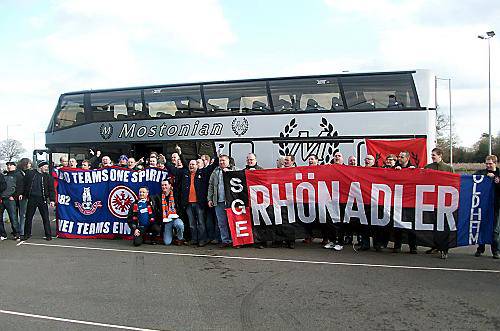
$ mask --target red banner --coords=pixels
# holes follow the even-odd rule
[[[285,169],[258,170],[246,172],[246,181],[249,191],[250,206],[255,203],[260,204],[265,200],[272,205],[301,202],[309,203],[311,199],[320,202],[320,193],[327,189],[330,199],[333,191],[337,191],[340,204],[346,203],[356,195],[356,191],[361,191],[362,204],[371,204],[373,199],[377,199],[378,205],[384,205],[384,200],[374,196],[374,192],[378,192],[383,196],[381,188],[395,199],[397,194],[401,201],[403,208],[414,208],[419,204],[430,204],[437,206],[440,192],[439,187],[454,187],[458,193],[460,186],[460,175],[456,174],[420,169],[404,169],[400,170],[336,165],[325,165],[323,166],[308,166]],[[332,190],[332,181],[336,185]],[[449,195],[443,195],[448,199]],[[393,205],[394,200],[389,204]]]
[[[255,242],[292,242],[298,239],[329,235],[342,244],[344,231],[374,231],[373,236],[383,232],[386,236],[394,235],[393,241],[400,241],[405,234],[409,243],[430,247],[447,248],[491,241],[491,232],[493,221],[492,183],[479,184],[485,182],[483,177],[456,174],[419,168],[397,170],[389,168],[379,168],[337,165],[322,165],[288,168],[246,171],[233,171],[224,173],[227,211],[234,246],[251,243],[252,233]],[[479,209],[479,203],[485,204]]]
[[[239,211],[233,212],[230,208],[226,210],[227,212],[229,228],[230,228],[231,236],[233,242],[233,246],[238,246],[250,244],[254,243],[253,237],[252,226],[251,222],[250,215],[246,210],[246,206],[239,206]]]
[[[410,161],[415,167],[422,168],[427,164],[427,153],[426,138],[414,138],[416,139],[398,140],[380,140],[366,139],[367,154],[372,154],[375,158],[375,165],[381,168],[384,164],[384,161],[387,155],[393,154],[397,157],[401,151],[408,151],[410,154]]]

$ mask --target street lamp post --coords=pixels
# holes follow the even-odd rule
[[[452,102],[451,95],[451,78],[443,78],[435,77],[435,88],[436,94],[435,92],[436,108],[436,114],[437,112],[437,81],[440,80],[448,81],[449,102],[449,132],[450,152],[450,165],[454,164],[453,163],[453,150],[452,129],[452,113],[451,100]]]
[[[21,126],[21,124],[7,124],[6,127],[6,140],[9,140],[9,127],[12,127]]]
[[[490,32],[486,32],[486,36],[480,35],[477,37],[480,39],[489,41],[488,42],[488,96],[489,126],[488,134],[489,136],[489,153],[487,154],[491,155],[492,153],[492,144],[491,123],[491,66],[490,45],[490,40],[494,35],[495,37],[495,32],[493,31],[488,31]]]

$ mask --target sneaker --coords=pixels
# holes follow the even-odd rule
[[[47,237],[43,238],[47,241],[51,241],[52,239],[52,237],[48,236],[50,237]]]
[[[474,255],[476,257],[480,257],[482,253],[480,251],[476,251]]]
[[[333,246],[333,248],[335,251],[339,251],[343,250],[343,246],[341,245],[336,244],[336,245]]]
[[[323,246],[325,249],[333,249],[335,245],[333,242],[328,242],[327,244]]]
[[[448,253],[444,251],[441,251],[440,254],[440,258],[443,259],[447,259],[448,257]]]
[[[426,249],[425,254],[432,254],[437,252],[437,249],[433,248],[431,248],[427,250]]]
[[[1,241],[9,239],[7,238],[9,237],[0,236],[0,239]]]

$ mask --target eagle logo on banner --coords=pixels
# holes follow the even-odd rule
[[[94,214],[97,209],[97,208],[102,207],[102,203],[101,201],[97,201],[93,203],[92,202],[92,197],[90,189],[90,187],[84,187],[84,189],[82,195],[82,203],[78,202],[75,202],[75,207],[77,207],[81,214],[86,215],[86,216]]]
[[[137,198],[136,194],[129,188],[125,186],[120,185],[115,187],[110,193],[108,199],[108,207],[110,211],[115,217],[120,218],[126,218],[128,214],[129,209],[132,204]]]

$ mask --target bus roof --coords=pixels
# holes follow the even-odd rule
[[[102,89],[74,91],[61,94],[64,95],[68,95],[85,93],[96,92],[110,92],[119,90],[122,91],[142,89],[147,89],[165,87],[176,87],[198,85],[205,85],[229,83],[239,83],[263,81],[271,81],[291,79],[302,79],[336,77],[359,76],[385,75],[394,74],[410,74],[415,73],[418,71],[423,71],[426,69],[419,69],[415,70],[396,71],[376,72],[350,72],[335,74],[309,75],[299,76],[287,76],[283,77],[261,78],[249,79],[227,80],[211,81],[195,82],[183,83],[165,84],[151,85],[128,87],[122,87]]]

